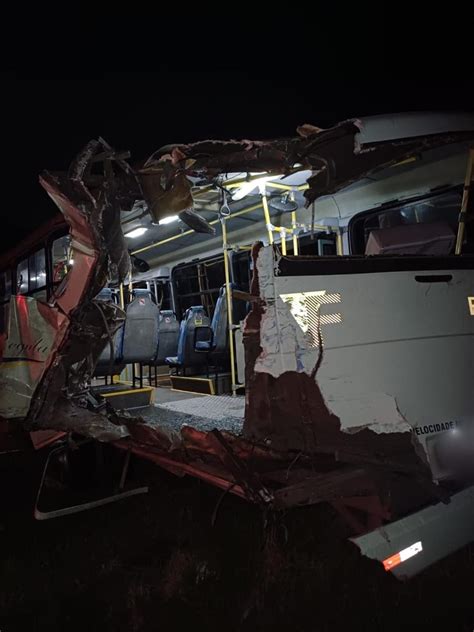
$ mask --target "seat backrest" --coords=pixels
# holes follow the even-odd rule
[[[118,367],[123,366],[123,355],[122,350],[123,346],[124,326],[122,326],[115,332],[113,339],[114,355],[112,363],[110,344],[108,342],[99,357],[94,372],[94,376],[99,376],[115,374],[121,371]]]
[[[166,357],[177,355],[177,350],[180,326],[176,316],[172,310],[163,310],[159,312],[158,335],[158,343],[156,355],[153,364],[158,365],[165,364]]]
[[[221,352],[226,350],[228,346],[228,314],[227,303],[226,286],[221,287],[215,307],[211,325],[213,333],[214,352]]]
[[[99,300],[107,302],[113,302],[113,290],[110,288],[104,287],[106,288],[102,288],[95,298],[97,300]]]
[[[112,358],[111,353],[111,347],[108,341],[98,359],[94,372],[94,376],[103,376],[117,373],[118,369],[122,362],[122,350],[124,330],[123,324],[115,333],[113,337],[113,348],[114,352],[113,357],[113,362],[111,362]],[[114,296],[112,288],[103,288],[98,294],[95,299],[101,301],[110,303],[114,302]]]
[[[214,352],[227,352],[229,345],[228,310],[226,288],[225,284],[220,290],[213,316],[211,326],[213,330]],[[246,314],[246,306],[242,301],[233,299],[232,304],[233,324],[239,324]],[[231,282],[231,289],[237,289],[236,285]]]
[[[126,313],[126,320],[124,329],[123,346],[123,362],[127,364],[137,362],[147,363],[152,362],[155,356],[158,343],[159,310],[155,303],[151,300],[151,293],[147,290],[140,290],[134,290],[134,298],[127,308]]]
[[[203,305],[189,307],[184,318],[181,322],[179,334],[177,357],[178,363],[182,365],[188,366],[204,364],[206,360],[205,354],[194,351],[194,332],[196,327],[210,327],[210,320],[206,314]]]

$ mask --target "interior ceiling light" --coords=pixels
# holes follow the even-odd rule
[[[179,216],[177,215],[172,215],[159,220],[158,224],[161,225],[166,225],[174,222],[179,220]]]
[[[124,234],[126,235],[123,236],[134,239],[144,234],[148,229],[145,227],[139,227],[137,228],[132,230]]]
[[[271,176],[266,176],[242,183],[242,185],[237,188],[232,195],[232,201],[238,201],[242,199],[251,193],[256,189],[260,189],[266,182],[280,178],[282,176],[276,175]]]

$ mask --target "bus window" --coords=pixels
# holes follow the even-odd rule
[[[251,262],[250,251],[242,251],[244,252],[233,253],[231,259],[233,271],[234,279],[238,289],[243,291],[248,292],[250,287],[251,269]]]
[[[46,287],[46,269],[45,250],[41,249],[30,256],[28,260],[29,281],[29,285],[28,289],[29,293],[34,293]]]
[[[70,245],[71,238],[69,234],[58,238],[53,241],[51,250],[52,270],[52,277],[53,285],[59,284],[66,275],[73,263],[72,255]]]
[[[173,310],[172,300],[171,295],[170,282],[164,283],[157,283],[156,287],[157,291],[157,303],[161,310]]]
[[[8,302],[10,298],[12,292],[11,281],[11,273],[10,269],[0,273],[0,335],[4,334],[6,330],[7,326],[8,316]]]
[[[389,208],[363,213],[355,217],[351,222],[349,228],[353,254],[365,254],[368,240],[371,232],[380,229],[392,229],[423,224],[443,224],[452,232],[453,240],[457,232],[459,214],[461,206],[461,191],[449,191]],[[467,230],[467,238],[468,246],[472,238]]]
[[[8,270],[0,273],[0,303],[8,301],[10,297],[12,292],[11,283],[11,272],[12,271]]]
[[[19,294],[26,294],[28,291],[28,259],[23,259],[17,266],[17,273],[16,292]]]
[[[336,237],[334,234],[328,234],[325,232],[315,232],[313,237],[307,234],[299,238],[299,255],[320,256],[332,256],[337,254]]]
[[[16,290],[18,294],[34,294],[36,298],[46,298],[46,287],[47,283],[45,251],[43,248],[30,255],[27,259],[22,260],[17,266],[17,288]]]
[[[173,269],[172,276],[177,304],[176,305],[178,316],[182,317],[189,306],[196,305],[203,305],[209,317],[212,317],[216,300],[219,294],[220,289],[225,282],[223,258],[221,255],[203,261],[181,264]]]

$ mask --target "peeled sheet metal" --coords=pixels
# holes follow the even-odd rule
[[[409,579],[428,567],[471,542],[474,534],[474,485],[452,496],[449,503],[439,503],[359,537],[351,539],[365,556],[382,562],[386,561],[385,567],[399,579]],[[387,561],[395,560],[393,566]]]
[[[2,361],[0,365],[0,416],[7,419],[23,417],[27,415],[35,389],[51,361],[53,351],[62,340],[69,322],[68,317],[55,308],[37,301],[33,298],[24,296],[12,296],[10,302],[8,329],[8,333]]]
[[[114,306],[95,303],[94,298],[109,278],[120,282],[129,271],[129,256],[120,225],[120,210],[130,210],[136,197],[137,182],[120,156],[101,139],[87,144],[72,163],[68,172],[56,174],[44,172],[40,178],[40,183],[59,208],[70,228],[74,264],[47,304],[30,297],[12,297],[7,335],[3,343],[3,354],[0,369],[0,415],[5,419],[17,419],[26,430],[42,429],[73,430],[103,440],[113,440],[127,435],[127,430],[109,420],[107,415],[99,415],[88,399],[88,384],[101,351],[123,320],[123,312]],[[103,178],[89,187],[83,182],[93,166],[103,170]],[[116,178],[117,172],[125,172],[121,178]]]
[[[216,176],[225,173],[265,172],[269,174],[288,175],[297,171],[304,171],[312,174],[307,180],[308,188],[304,193],[307,205],[323,195],[333,193],[384,166],[388,166],[412,156],[419,151],[473,137],[472,121],[457,126],[447,122],[445,126],[439,121],[431,125],[426,125],[425,117],[415,117],[406,124],[394,127],[393,122],[385,117],[373,123],[371,119],[344,121],[329,129],[323,129],[307,124],[297,127],[297,137],[287,139],[226,141],[207,140],[185,145],[169,145],[158,150],[146,161],[138,173],[144,198],[150,212],[156,222],[170,212],[177,213],[193,207],[192,180],[198,178],[200,185],[212,183]]]
[[[303,373],[314,378],[327,407],[339,420],[341,430],[354,436],[365,428],[377,434],[403,433],[411,436],[412,450],[417,444],[422,448],[436,479],[446,476],[444,469],[437,465],[427,440],[438,433],[471,425],[474,397],[471,386],[473,364],[474,326],[466,298],[472,287],[473,259],[441,258],[339,259],[322,264],[320,259],[277,257],[271,247],[259,249],[256,265],[259,283],[259,294],[264,304],[260,321],[259,352],[255,361],[255,372],[270,375],[274,379],[304,381]],[[446,383],[446,374],[454,378]]]

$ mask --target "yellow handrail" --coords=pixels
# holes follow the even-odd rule
[[[182,233],[177,234],[170,237],[157,242],[155,242],[144,247],[136,250],[131,253],[132,255],[136,255],[170,242],[185,236],[195,233],[195,230],[189,230]],[[261,208],[263,204],[259,203],[245,208],[233,213],[229,218],[232,219],[248,213]],[[217,219],[209,222],[210,225],[215,225],[221,220]]]
[[[231,369],[232,395],[235,396],[237,388],[236,381],[235,359],[233,329],[232,296],[232,292],[230,275],[228,247],[227,240],[226,217],[222,216],[220,219],[222,228],[222,241],[223,245],[224,267],[226,290],[227,309],[230,357]]]

